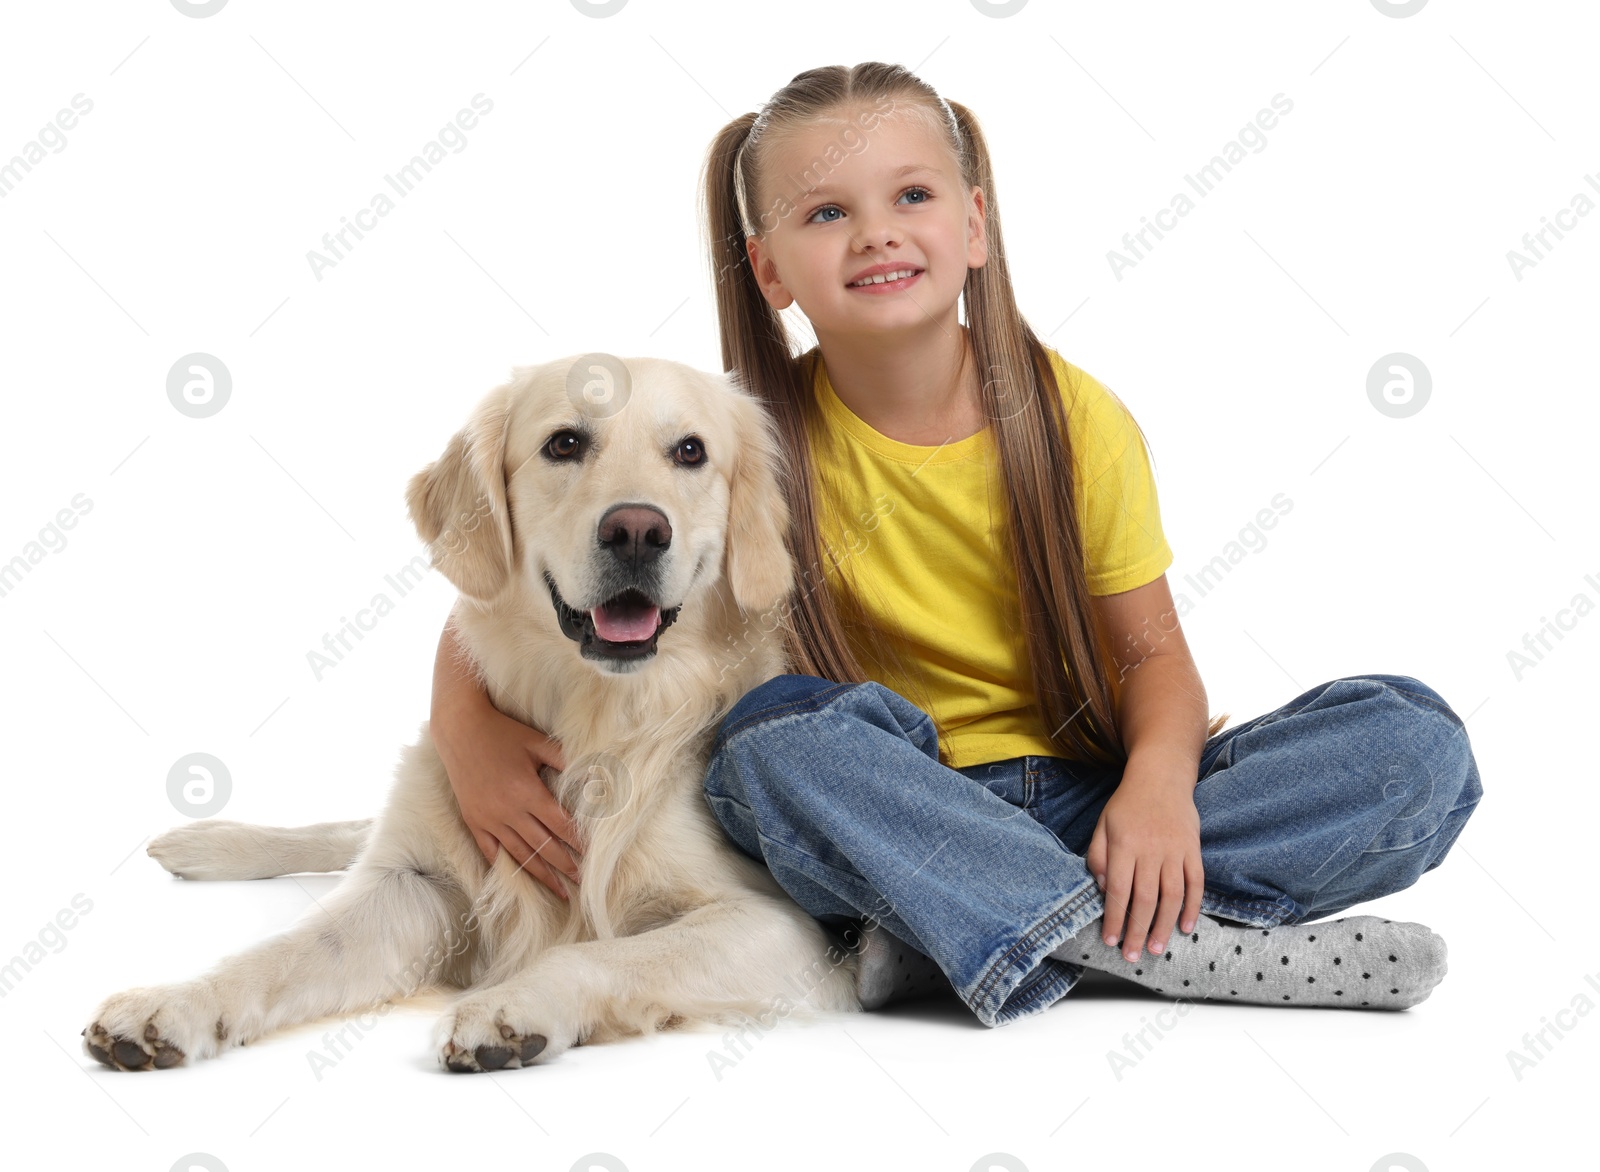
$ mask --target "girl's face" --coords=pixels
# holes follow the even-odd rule
[[[785,140],[770,158],[753,216],[766,209],[759,236],[747,238],[747,249],[763,295],[776,310],[798,303],[818,337],[882,333],[936,325],[950,329],[969,268],[985,264],[984,197],[980,187],[964,188],[955,158],[927,121],[900,108],[865,131],[853,116],[845,129],[837,123],[818,123]],[[883,283],[859,284],[863,277],[885,269],[913,274]]]

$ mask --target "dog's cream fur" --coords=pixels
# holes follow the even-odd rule
[[[511,381],[488,394],[439,458],[410,481],[409,512],[440,569],[461,592],[453,621],[496,707],[560,741],[567,769],[545,775],[586,841],[581,880],[566,902],[519,870],[503,850],[488,867],[467,830],[427,728],[404,752],[386,809],[377,820],[281,830],[215,820],[162,834],[148,849],[168,869],[191,878],[248,878],[352,866],[336,891],[287,932],[226,960],[197,980],[124,992],[101,1004],[84,1033],[87,1052],[116,1069],[158,1068],[204,1057],[322,1015],[356,1013],[435,982],[466,989],[438,1027],[439,1061],[452,1070],[481,1070],[547,1062],[578,1042],[608,1040],[692,1021],[726,1022],[791,1010],[856,1011],[853,955],[830,945],[820,926],[789,899],[766,870],[726,840],[701,792],[712,740],[722,718],[743,693],[785,669],[779,629],[795,574],[782,540],[789,514],[779,486],[780,452],[769,416],[734,381],[659,359],[627,359],[630,397],[599,412],[567,391],[571,359],[515,370]],[[560,628],[544,573],[573,607],[596,606],[609,555],[595,537],[602,513],[620,502],[649,504],[671,520],[672,542],[660,555],[660,606],[682,608],[647,660],[587,660]],[[547,444],[558,431],[583,426],[593,435],[582,459],[552,460]],[[705,464],[688,467],[673,457],[689,434],[704,441]]]

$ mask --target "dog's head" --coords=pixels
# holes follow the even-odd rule
[[[713,375],[670,361],[591,354],[514,370],[512,381],[488,393],[439,459],[412,478],[406,495],[411,516],[437,567],[463,594],[488,605],[512,590],[543,595],[561,629],[585,658],[606,672],[629,673],[654,657],[661,632],[725,582],[741,611],[761,613],[785,600],[795,579],[784,539],[790,515],[780,487],[781,451],[769,414],[728,376]]]

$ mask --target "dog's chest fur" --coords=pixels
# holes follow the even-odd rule
[[[536,635],[521,647],[487,638],[491,621],[468,606],[457,618],[462,643],[478,661],[491,700],[504,712],[547,733],[560,743],[565,769],[541,771],[553,795],[576,823],[587,847],[580,864],[582,880],[568,903],[506,865],[492,868],[483,892],[489,911],[481,944],[492,969],[510,968],[554,943],[572,943],[641,933],[739,889],[775,890],[775,881],[727,842],[704,799],[703,782],[720,717],[748,690],[785,669],[780,633],[718,607],[703,608],[709,630],[696,631],[692,622],[673,632],[679,644],[646,673],[612,676],[575,661],[558,630],[543,631],[544,622],[510,624]]]

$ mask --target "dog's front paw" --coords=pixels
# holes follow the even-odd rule
[[[93,1014],[90,1024],[81,1031],[85,1052],[108,1067],[122,1071],[170,1068],[188,1060],[213,1056],[227,1036],[226,1024],[208,996],[188,985],[133,989],[107,999]]]
[[[503,994],[491,997],[467,997],[441,1020],[438,1034],[443,1038],[438,1059],[447,1070],[464,1073],[511,1069],[548,1062],[575,1044],[576,1027],[562,1023],[549,1006],[537,1005],[531,995],[509,997]]]
[[[239,878],[236,864],[230,866],[230,862],[237,853],[240,838],[248,838],[254,828],[231,820],[210,819],[174,827],[154,837],[147,846],[147,854],[169,872],[179,877],[198,880]]]

